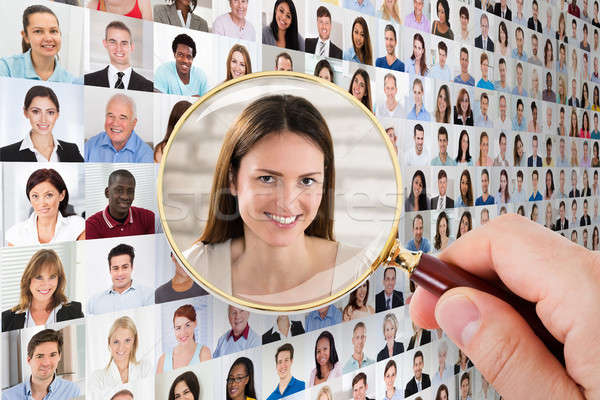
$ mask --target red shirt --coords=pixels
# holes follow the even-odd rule
[[[110,214],[107,206],[105,209],[94,214],[86,220],[86,239],[94,239],[149,234],[155,234],[155,215],[152,211],[142,208],[131,206],[126,220],[122,223],[115,220]]]

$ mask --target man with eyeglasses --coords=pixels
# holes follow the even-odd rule
[[[122,21],[112,21],[105,27],[105,37],[102,41],[103,45],[107,51],[110,61],[109,65],[101,70],[84,75],[84,84],[92,86],[107,87],[118,89],[122,89],[137,90],[151,92],[155,89],[152,82],[133,70],[130,60],[130,56],[134,49],[134,44],[131,35],[130,29]]]
[[[206,75],[203,70],[198,67],[192,65],[194,59],[196,55],[196,45],[192,38],[185,34],[178,34],[172,42],[172,49],[175,61],[170,61],[163,64],[158,67],[155,73],[155,88],[162,93],[199,97],[203,95],[207,90],[207,80]]]

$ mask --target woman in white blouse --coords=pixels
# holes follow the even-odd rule
[[[139,342],[137,329],[133,320],[127,316],[123,316],[114,321],[109,331],[108,340],[108,347],[111,355],[108,363],[106,367],[93,372],[89,381],[90,388],[90,393],[99,393],[123,384],[137,381],[152,374],[152,367],[150,363],[144,360],[138,361],[136,355]]]
[[[43,168],[35,171],[30,175],[26,185],[26,193],[34,211],[29,218],[12,226],[6,233],[6,241],[8,246],[41,244],[85,239],[85,221],[82,217],[75,215],[69,215],[68,208],[69,195],[65,182],[56,170]]]

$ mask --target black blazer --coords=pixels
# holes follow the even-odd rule
[[[423,330],[422,332],[420,344],[419,342],[416,347],[424,345],[431,342],[431,332],[428,330]],[[409,343],[407,350],[411,350],[411,349],[415,348],[415,336],[413,335],[410,340]]]
[[[501,15],[501,4],[498,2],[497,2],[494,7],[494,14],[500,17]],[[513,20],[512,19],[512,15],[511,11],[507,6],[504,18],[509,21]]]
[[[492,2],[488,2],[486,7],[486,11],[492,13],[493,13],[493,7],[491,3]],[[475,0],[475,7],[481,9],[482,7],[481,0]]]
[[[591,219],[589,215],[582,215],[582,217],[580,219],[580,226],[584,226],[592,224],[591,223]]]
[[[141,91],[154,92],[154,87],[153,82],[147,79],[141,75],[137,73],[132,69],[131,75],[129,80],[128,87],[129,90],[137,90]],[[101,70],[84,75],[84,84],[86,85],[104,87],[109,87],[108,72],[108,66]]]
[[[266,344],[271,343],[277,341],[281,339],[281,335],[277,332],[273,332],[273,327],[266,332],[262,336],[262,344]],[[305,331],[300,321],[291,321],[291,328],[290,328],[292,336],[294,336],[305,333]]]
[[[570,97],[567,102],[569,106],[572,106],[579,107],[579,99],[576,97]]]
[[[536,156],[536,161],[534,166],[534,161],[533,156],[529,156],[527,160],[527,166],[530,167],[542,167],[542,160],[541,156]]]
[[[19,150],[23,141],[22,140],[13,144],[0,148],[0,161],[15,162],[36,162],[35,153],[28,149],[20,151]],[[62,141],[63,140],[58,140],[59,145],[57,151],[57,155],[60,162],[85,162],[76,144]]]
[[[392,356],[395,356],[403,352],[404,352],[404,347],[402,343],[400,342],[394,342],[393,350],[393,354],[391,356],[388,352],[388,350],[387,343],[384,347],[378,354],[377,357],[377,361],[381,361],[386,359]]]
[[[455,364],[454,367],[454,373],[455,375],[459,374],[460,370],[460,364]],[[469,360],[467,360],[467,369],[473,367],[473,363]]]
[[[530,17],[528,20],[527,27],[530,29],[535,30],[540,33],[542,33],[542,25],[539,19],[538,18],[537,22],[538,23],[534,22],[533,17]]]
[[[404,397],[408,397],[418,392],[418,389],[414,375],[413,377],[406,385]],[[430,379],[428,374],[422,373],[422,387],[421,389],[423,390],[431,386],[431,384]]]
[[[433,210],[437,209],[438,206],[439,196],[436,196],[431,199],[431,204],[430,209]],[[446,201],[445,208],[454,208],[454,201],[453,199],[446,196]]]
[[[568,197],[571,198],[576,197],[581,197],[579,189],[575,189],[570,191]]]
[[[487,42],[486,45],[486,50],[489,51],[493,52],[495,47],[494,43],[490,37],[488,36]],[[483,47],[483,42],[482,35],[480,35],[475,38],[475,47],[482,49]]]
[[[24,328],[26,312],[21,312],[17,313],[12,311],[11,308],[2,312],[2,332],[3,332]],[[70,302],[70,303],[63,305],[61,309],[56,313],[57,322],[61,322],[84,317],[81,307],[81,303],[74,301]]]
[[[564,224],[561,224],[561,219],[559,218],[554,225],[554,229],[555,231],[559,231],[564,229],[568,229],[568,222],[569,222],[567,218],[565,218]]]
[[[473,116],[473,112],[471,110],[471,112],[467,117],[466,121],[462,121],[462,119],[459,119],[459,115],[463,114],[459,114],[456,106],[454,106],[453,108],[454,114],[453,120],[454,118],[454,124],[460,125],[473,126],[474,122]]]
[[[380,291],[376,296],[376,312],[381,312],[387,310],[384,291]],[[403,295],[401,291],[394,290],[392,296],[392,308],[400,307],[400,306],[404,305]]]
[[[315,53],[317,42],[318,44],[318,38],[306,38],[305,41],[305,52],[313,54]],[[329,48],[329,57],[340,59],[342,59],[343,54],[342,50],[330,41]]]

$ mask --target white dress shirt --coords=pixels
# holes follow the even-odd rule
[[[21,144],[19,151],[28,150],[34,153],[36,158],[37,162],[58,162],[60,161],[57,154],[57,151],[59,144],[56,138],[53,135],[53,150],[51,154],[50,159],[46,159],[35,147],[31,139],[31,134],[27,134]]]
[[[5,236],[6,242],[16,246],[40,244],[37,228],[37,216],[34,211],[27,220],[18,223],[9,228]],[[54,235],[49,243],[53,243],[65,241],[75,241],[85,229],[85,220],[81,217],[76,215],[64,217],[58,212]]]
[[[315,48],[315,55],[320,56],[328,57],[329,55],[330,39],[325,40],[327,41],[322,41],[322,40],[319,35],[319,37]],[[321,46],[323,46],[323,48],[321,51]]]
[[[108,71],[109,88],[115,88],[116,83],[118,79],[117,72],[123,72],[124,74],[122,78],[122,81],[125,89],[127,89],[131,75],[132,70],[131,66],[126,69],[122,71],[118,69],[111,64],[109,64]]]

